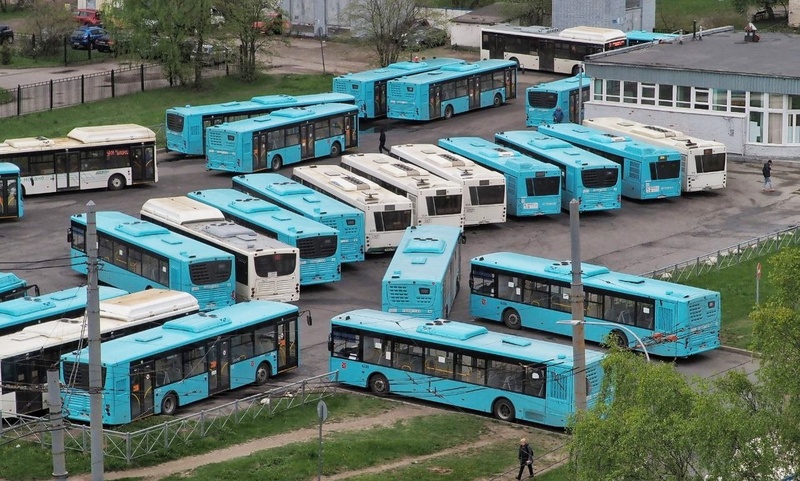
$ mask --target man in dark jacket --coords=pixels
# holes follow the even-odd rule
[[[533,449],[528,443],[526,438],[522,438],[519,445],[518,456],[520,464],[518,475],[515,479],[520,480],[526,466],[529,471],[529,477],[533,478],[534,474],[533,467]]]

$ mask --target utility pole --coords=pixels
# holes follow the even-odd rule
[[[57,369],[48,369],[47,374],[47,392],[49,408],[49,417],[51,426],[52,442],[51,448],[53,459],[53,471],[52,475],[54,481],[65,481],[69,478],[66,466],[64,440],[64,432],[63,417],[59,381],[59,374]]]
[[[571,258],[572,278],[571,291],[571,309],[572,319],[579,322],[573,322],[572,344],[573,350],[573,365],[575,408],[577,412],[586,410],[587,406],[585,349],[584,298],[582,279],[578,207],[579,203],[576,199],[572,199],[569,204],[570,218]]]
[[[87,313],[89,361],[90,423],[91,463],[91,481],[103,481],[104,475],[102,412],[102,381],[99,304],[98,275],[98,247],[95,204],[90,200],[87,204],[87,221],[86,242],[87,264]]]

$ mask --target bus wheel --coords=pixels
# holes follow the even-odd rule
[[[255,384],[258,386],[264,385],[269,379],[270,371],[268,363],[263,362],[258,365],[255,376]]]
[[[119,174],[115,174],[110,177],[108,181],[108,190],[112,191],[116,191],[120,190],[124,188],[126,184],[125,178]]]
[[[336,157],[340,155],[341,153],[341,148],[339,143],[338,142],[334,142],[331,146],[330,155],[330,157]]]
[[[388,394],[390,389],[389,382],[385,376],[381,374],[374,374],[369,381],[369,386],[371,391],[376,395],[380,396],[384,396]]]
[[[445,119],[449,119],[452,118],[454,112],[453,109],[452,105],[448,105],[445,109],[444,116]]]
[[[166,415],[173,415],[177,412],[178,402],[175,393],[171,392],[162,399],[161,408],[161,414]]]
[[[494,95],[493,104],[494,107],[498,107],[502,105],[502,98],[500,94],[499,93]]]
[[[282,158],[279,156],[275,156],[272,160],[272,168],[271,166],[272,171],[277,171],[282,168]]]
[[[515,418],[515,409],[512,403],[508,400],[504,398],[501,398],[494,402],[493,409],[493,414],[497,419],[505,421],[513,421]]]
[[[609,333],[609,337],[608,341],[610,345],[616,346],[622,349],[628,349],[629,347],[628,340],[626,334],[619,330],[614,330]]]
[[[502,317],[504,324],[508,327],[512,329],[521,329],[521,319],[519,313],[514,309],[508,308],[510,309],[505,310]]]

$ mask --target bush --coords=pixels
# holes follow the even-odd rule
[[[0,47],[0,64],[5,65],[10,65],[12,57],[12,52],[11,48],[8,43],[3,43]]]

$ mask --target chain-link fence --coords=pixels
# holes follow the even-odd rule
[[[784,247],[800,245],[800,226],[794,226],[789,228],[715,251],[699,257],[643,274],[643,276],[658,279],[667,280],[673,282],[680,282],[709,272],[718,270],[744,262],[779,250]]]

